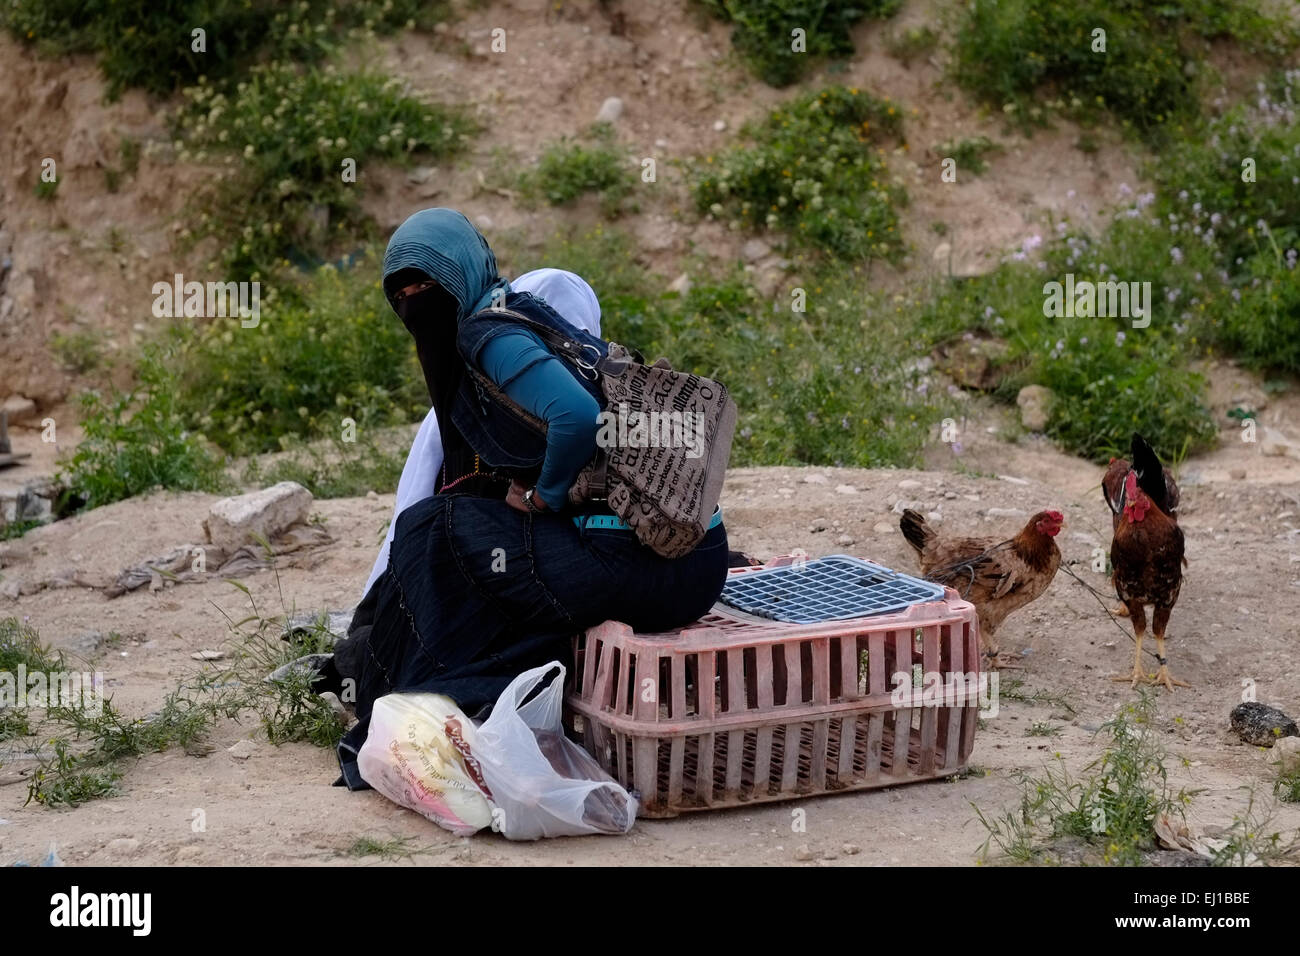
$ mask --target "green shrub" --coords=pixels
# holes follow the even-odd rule
[[[0,672],[14,673],[20,665],[32,672],[50,672],[64,670],[65,663],[62,653],[42,643],[38,631],[15,617],[0,618]]]
[[[891,17],[901,5],[902,0],[729,0],[701,0],[702,6],[717,18],[734,24],[732,38],[733,46],[755,74],[771,86],[781,87],[789,85],[805,74],[819,56],[850,56],[855,50],[850,31],[852,25],[867,16],[882,18]],[[805,51],[794,52],[794,29],[804,29]]]
[[[184,89],[188,104],[176,115],[176,134],[182,141],[181,159],[222,160],[230,167],[210,192],[200,197],[195,236],[238,237],[223,250],[224,266],[237,277],[268,275],[291,254],[310,260],[337,241],[345,225],[358,226],[357,184],[364,181],[367,160],[405,161],[415,153],[439,160],[459,151],[473,126],[460,110],[422,103],[400,93],[400,81],[372,73],[347,73],[328,66],[303,70],[285,62],[256,67],[229,94],[208,83]],[[343,181],[346,160],[356,161],[356,183]]]
[[[0,9],[0,22],[14,37],[49,53],[96,52],[112,98],[128,87],[139,87],[162,96],[203,76],[219,80],[245,69],[259,52],[300,62],[316,61],[336,45],[337,35],[348,27],[387,32],[410,25],[428,28],[445,16],[447,4],[417,0],[299,0],[290,4],[277,0],[8,0]],[[195,28],[205,29],[205,51],[195,51]]]
[[[85,802],[117,794],[121,774],[119,770],[101,764],[93,757],[81,756],[71,753],[67,739],[57,738],[52,741],[54,753],[34,770],[28,782],[28,795],[25,803],[35,802],[48,807],[76,807]]]
[[[1075,778],[1058,758],[1039,777],[1023,771],[1016,774],[1022,788],[1019,806],[991,819],[976,806],[976,814],[989,835],[979,854],[985,860],[994,846],[1013,864],[1065,863],[1062,853],[1071,843],[1081,847],[1086,861],[1109,865],[1132,866],[1147,862],[1147,854],[1157,850],[1155,825],[1161,817],[1183,818],[1196,792],[1171,789],[1166,764],[1170,759],[1155,725],[1156,708],[1152,698],[1144,695],[1139,702],[1128,704],[1100,730],[1108,738],[1104,752]]]
[[[1149,328],[1133,329],[1131,318],[1055,317],[1044,315],[1045,284],[1073,271],[1078,280],[1095,280],[1103,263],[1109,267],[1105,277],[1138,281],[1153,275],[1149,251],[1139,258],[1146,266],[1125,264],[1114,248],[1098,249],[1080,236],[1068,235],[1047,240],[1040,269],[1021,251],[991,274],[940,288],[922,304],[916,321],[925,341],[940,342],[972,329],[1006,342],[1008,350],[1001,366],[1009,370],[996,394],[1011,403],[1021,386],[1041,383],[1055,392],[1047,432],[1069,451],[1100,462],[1126,446],[1133,431],[1140,431],[1166,457],[1211,446],[1218,432],[1204,400],[1204,381],[1186,365],[1195,348],[1185,327],[1178,333],[1178,315],[1159,281],[1152,281],[1152,320]]]
[[[906,66],[910,66],[911,61],[929,53],[939,45],[939,34],[927,24],[908,28],[903,31],[890,34],[885,43],[887,51]]]
[[[79,329],[68,333],[55,332],[50,337],[50,350],[58,361],[65,367],[82,374],[97,368],[103,361],[101,336],[89,330]]]
[[[607,215],[616,215],[623,201],[631,191],[635,180],[627,159],[612,146],[608,133],[598,133],[596,144],[589,146],[564,140],[547,148],[540,159],[536,169],[520,177],[519,187],[526,196],[543,198],[552,205],[564,205],[589,192],[597,192],[601,198],[602,208]]]
[[[1300,368],[1300,283],[1295,270],[1300,247],[1300,127],[1290,120],[1300,93],[1300,72],[1293,71],[1260,85],[1255,102],[1198,125],[1174,140],[1150,170],[1158,189],[1141,195],[1122,185],[1126,199],[1110,224],[1096,236],[1075,230],[1064,220],[1044,236],[1032,237],[992,274],[941,290],[922,309],[919,326],[933,342],[974,328],[1008,341],[1009,364],[1022,370],[1006,382],[1000,394],[1009,401],[1019,386],[1033,382],[1050,386],[1057,394],[1047,430],[1068,449],[1099,461],[1126,445],[1131,431],[1140,430],[1167,457],[1212,445],[1217,429],[1204,400],[1204,381],[1190,369],[1190,361],[1219,350],[1257,368],[1295,374]],[[1079,281],[1151,282],[1153,308],[1149,328],[1133,328],[1130,320],[1113,318],[1050,318],[1043,314],[1045,282],[1062,280],[1069,273]],[[1242,182],[1242,157],[1255,159],[1256,182]]]
[[[180,490],[222,491],[230,487],[222,472],[223,463],[207,449],[198,436],[186,429],[178,402],[179,385],[174,370],[174,356],[157,349],[147,349],[137,369],[139,384],[133,391],[105,396],[92,390],[80,397],[84,438],[70,457],[61,462],[58,477],[73,497],[90,509],[134,496],[156,487]]]
[[[217,320],[198,327],[176,328],[178,377],[174,406],[187,425],[236,455],[281,450],[296,437],[342,437],[346,419],[352,419],[363,439],[370,428],[407,422],[426,413],[429,400],[410,336],[385,299],[379,281],[381,266],[377,255],[367,255],[351,268],[320,267],[294,296],[283,296],[263,305],[258,326],[248,329],[235,320]]]
[[[941,157],[955,159],[958,170],[978,174],[984,172],[988,164],[983,158],[986,153],[999,150],[999,146],[984,136],[948,140],[938,146],[937,151]]]
[[[699,210],[751,230],[787,229],[793,242],[852,262],[875,258],[898,259],[904,251],[895,206],[906,201],[905,190],[891,182],[879,143],[903,136],[900,111],[892,104],[855,89],[836,86],[805,95],[772,112],[762,123],[746,127],[743,133],[754,145],[734,149],[718,157],[708,156],[694,165],[692,191]]]
[[[1295,267],[1300,248],[1300,125],[1294,121],[1295,104],[1300,98],[1300,71],[1288,71],[1258,85],[1253,103],[1234,108],[1188,135],[1149,170],[1158,186],[1150,218],[1142,217],[1135,228],[1161,245],[1162,271],[1191,307],[1184,319],[1202,342],[1215,346],[1258,368],[1300,373],[1300,284]],[[1243,159],[1253,160],[1254,181],[1244,181]]]
[[[255,458],[251,460],[243,476],[245,482],[263,487],[283,481],[293,481],[304,486],[318,499],[365,496],[370,490],[380,494],[396,492],[408,449],[385,449],[376,441],[348,443],[336,440],[326,449],[311,446],[293,449],[293,454],[265,467]]]
[[[1188,451],[1212,447],[1219,431],[1204,401],[1204,378],[1188,370],[1177,350],[1158,338],[1149,344],[1135,335],[1133,345],[1097,329],[1097,319],[1076,319],[1067,331],[1062,331],[1054,344],[1049,344],[1050,333],[1035,343],[1035,366],[1031,376],[1063,398],[1055,403],[1047,431],[1067,450],[1099,462],[1122,452],[1134,431],[1139,431],[1169,460],[1181,458]]]
[[[1175,5],[1134,0],[974,0],[962,10],[954,42],[952,74],[957,81],[992,106],[1003,108],[1025,122],[1044,121],[1044,106],[1082,117],[1106,111],[1147,140],[1160,137],[1168,126],[1184,122],[1197,115],[1195,77],[1203,68],[1204,39],[1230,37],[1259,55],[1280,56],[1296,46],[1297,32],[1283,20],[1271,18],[1251,5],[1226,5],[1217,0],[1195,0]],[[1093,52],[1094,30],[1105,30],[1105,52]]]

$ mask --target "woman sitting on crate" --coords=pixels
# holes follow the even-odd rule
[[[568,504],[568,488],[595,453],[602,392],[523,324],[490,308],[503,307],[605,355],[609,345],[575,327],[534,295],[512,291],[485,239],[461,213],[441,208],[418,211],[395,231],[385,254],[383,284],[388,300],[413,337],[441,431],[444,462],[436,494],[408,508],[397,518],[387,569],[369,590],[331,666],[339,680],[354,687],[358,722],[338,747],[344,782],[353,789],[366,787],[354,765],[376,698],[398,690],[445,693],[470,715],[481,716],[518,673],[553,660],[568,662],[575,634],[610,618],[645,632],[685,626],[707,612],[722,590],[728,567],[727,535],[719,517],[690,554],[669,560],[644,545],[594,500],[576,509]]]

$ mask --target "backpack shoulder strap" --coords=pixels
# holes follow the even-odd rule
[[[514,310],[501,307],[489,307],[469,317],[472,319],[495,317],[520,324],[537,335],[560,356],[576,365],[585,377],[594,379],[594,372],[603,371],[618,374],[626,368],[627,363],[601,354],[593,346],[571,339],[557,330]]]

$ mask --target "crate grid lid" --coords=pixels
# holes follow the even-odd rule
[[[808,624],[865,617],[898,611],[915,604],[943,599],[943,587],[858,558],[844,555],[834,555],[783,566],[729,576],[720,597],[722,603],[755,616],[781,622]]]

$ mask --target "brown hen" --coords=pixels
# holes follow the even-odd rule
[[[1060,564],[1060,553],[1053,539],[1061,530],[1063,515],[1058,511],[1043,511],[1034,515],[1019,534],[1010,539],[963,537],[944,538],[932,529],[922,515],[909,509],[903,512],[900,525],[903,535],[917,553],[922,573],[927,579],[953,587],[976,606],[979,620],[981,648],[986,659],[996,668],[1000,654],[993,636],[1007,616],[1040,596],[1050,584]]]

